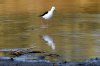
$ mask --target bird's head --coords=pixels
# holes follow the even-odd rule
[[[50,9],[55,10],[55,6],[51,6],[53,7]]]

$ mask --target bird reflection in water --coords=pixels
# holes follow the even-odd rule
[[[48,46],[49,46],[53,49],[51,50],[55,50],[55,44],[53,40],[53,38],[48,35],[43,35],[43,37],[42,37],[44,41],[46,41]]]

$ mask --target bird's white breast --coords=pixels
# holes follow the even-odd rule
[[[51,18],[53,13],[49,12],[42,17],[45,19],[50,19]]]

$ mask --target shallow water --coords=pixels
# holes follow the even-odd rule
[[[90,10],[83,11],[80,7],[76,6],[73,7],[73,4],[70,4],[66,5],[68,3],[64,3],[61,1],[63,4],[58,4],[60,1],[53,3],[54,4],[55,4],[57,9],[55,13],[54,11],[54,15],[52,19],[47,21],[45,20],[43,20],[39,17],[37,16],[39,15],[45,10],[50,9],[50,6],[40,10],[39,12],[39,10],[40,6],[35,4],[37,8],[35,8],[31,9],[31,4],[30,5],[26,7],[30,7],[28,11],[28,8],[25,12],[25,8],[21,9],[21,6],[20,8],[16,7],[15,6],[14,4],[12,5],[8,3],[14,3],[9,1],[5,3],[3,2],[0,6],[1,10],[0,11],[0,48],[23,48],[34,47],[33,51],[34,50],[41,50],[56,53],[60,54],[62,57],[62,61],[63,59],[66,60],[77,61],[84,60],[91,57],[100,57],[100,44],[99,46],[100,40],[100,18],[99,9],[93,9],[92,10],[93,6],[89,6]],[[52,48],[46,44],[46,43],[41,36],[46,35],[50,36],[55,44],[55,50],[52,50]],[[48,24],[48,27],[46,28],[42,28],[41,25],[42,25],[41,20],[44,24]],[[9,7],[6,7],[5,9],[2,7],[10,5],[9,6]],[[18,9],[18,13],[17,11],[14,11],[14,9]],[[27,2],[25,2],[26,3],[22,5],[25,5]],[[64,7],[65,4],[67,7]],[[13,9],[10,9],[8,8],[12,8]],[[42,2],[43,4],[42,0],[40,3]],[[29,2],[27,3],[32,3],[30,2]],[[48,3],[51,4],[51,3],[52,2]],[[15,7],[10,7],[12,6],[13,6]],[[86,8],[84,7],[83,7],[84,9]],[[23,4],[18,4],[21,5]],[[43,7],[45,6],[44,4]],[[35,0],[31,0],[33,1]],[[82,5],[84,5],[83,3]],[[34,5],[33,7],[35,7]],[[75,9],[76,7],[76,11]],[[79,6],[79,3],[78,4]],[[68,10],[69,9],[71,10]],[[71,11],[73,12],[70,12]],[[81,12],[82,11],[84,12]]]

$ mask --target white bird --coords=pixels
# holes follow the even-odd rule
[[[45,12],[41,15],[39,16],[47,20],[51,18],[53,15],[53,11],[54,13],[55,8],[56,7],[52,6],[51,10]]]
[[[41,17],[46,20],[49,20],[53,15],[53,11],[54,13],[55,7],[53,5],[52,8],[48,11],[47,11],[40,15],[40,17]],[[48,24],[46,25],[45,26],[42,21],[40,22],[44,25],[42,25],[41,28],[47,28],[48,26]]]
[[[48,35],[43,35],[43,40],[46,41],[49,46],[51,46],[52,49],[55,50],[55,44],[52,38]]]

